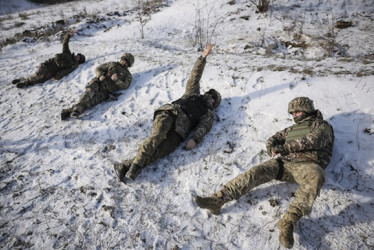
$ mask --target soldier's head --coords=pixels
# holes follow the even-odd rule
[[[219,92],[214,89],[210,89],[209,91],[204,94],[204,95],[208,96],[212,99],[213,103],[213,108],[217,108],[219,105],[221,101],[221,96]]]
[[[316,111],[313,104],[313,101],[307,97],[297,97],[290,101],[288,105],[288,113],[289,113],[293,116],[294,120],[296,123],[311,115],[313,115]]]
[[[121,56],[120,61],[121,65],[128,66],[126,67],[131,67],[133,65],[134,61],[134,56],[130,53],[126,53]]]
[[[86,60],[84,55],[80,53],[76,54],[78,55],[73,54],[75,61],[79,64],[81,64],[85,62],[85,60]]]

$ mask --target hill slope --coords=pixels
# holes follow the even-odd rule
[[[1,16],[4,38],[14,38],[16,33],[48,26],[62,18],[57,9],[64,7],[64,20],[83,13],[83,17],[65,26],[78,30],[70,43],[71,51],[84,53],[88,60],[70,75],[56,82],[48,82],[25,89],[18,89],[9,82],[33,73],[39,64],[61,50],[60,33],[10,44],[3,47],[0,56],[0,103],[1,201],[0,214],[1,248],[48,248],[201,249],[279,249],[277,223],[287,207],[297,186],[275,181],[257,188],[239,200],[225,205],[220,216],[214,216],[199,208],[191,201],[194,194],[209,195],[240,173],[269,158],[264,151],[267,137],[293,123],[286,111],[288,102],[296,96],[309,96],[333,126],[336,138],[332,160],[326,171],[326,182],[310,216],[304,217],[296,227],[294,249],[369,249],[374,247],[374,172],[373,143],[374,119],[373,28],[374,8],[371,1],[332,0],[325,2],[286,0],[276,1],[266,14],[257,14],[255,7],[247,1],[198,1],[176,0],[159,9],[145,26],[145,39],[141,39],[134,5],[112,1],[79,1],[57,6],[40,7]],[[215,46],[208,60],[201,83],[202,92],[214,87],[222,93],[223,100],[216,113],[213,129],[193,151],[183,151],[183,145],[170,155],[148,166],[135,181],[125,185],[116,179],[112,163],[133,157],[139,144],[150,134],[154,109],[181,96],[191,69],[199,53],[194,45],[196,12],[201,12],[201,25]],[[135,64],[131,69],[134,79],[129,89],[121,92],[118,100],[104,103],[88,111],[80,120],[60,121],[60,111],[76,102],[93,76],[95,67],[106,61],[117,61],[125,51],[135,54]],[[334,26],[340,20],[353,23],[349,28],[339,29]],[[20,26],[16,25],[23,16],[31,16]],[[120,15],[106,15],[118,11]]]

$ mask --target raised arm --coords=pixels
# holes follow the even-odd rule
[[[71,37],[72,35],[73,37],[74,31],[75,30],[72,30],[68,32],[65,36],[63,40],[63,46],[62,53],[66,53],[71,54],[71,52],[69,48],[69,41]]]
[[[208,44],[202,54],[197,60],[191,72],[188,80],[187,83],[185,92],[182,98],[187,98],[188,96],[201,94],[200,93],[200,80],[202,76],[203,71],[205,67],[206,62],[206,58],[209,54],[212,48],[212,44]]]

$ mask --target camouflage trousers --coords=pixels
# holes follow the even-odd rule
[[[88,84],[85,91],[78,101],[73,107],[73,110],[78,112],[81,113],[85,110],[94,106],[108,99],[110,93],[106,90],[104,90],[101,86],[101,84],[98,78],[93,78]]]
[[[42,83],[52,78],[53,76],[54,75],[50,72],[45,64],[41,64],[35,73],[28,77],[25,82],[27,86],[28,85],[33,85],[38,83]]]
[[[221,190],[230,199],[237,199],[246,194],[255,187],[273,180],[279,178],[279,180],[299,184],[299,186],[296,192],[293,201],[289,204],[288,212],[298,215],[299,218],[308,214],[311,212],[314,201],[319,194],[321,188],[325,180],[325,174],[324,169],[314,162],[298,162],[298,163],[286,161],[283,162],[284,170],[282,176],[278,176],[280,168],[280,163],[275,159],[271,159],[257,166],[255,166],[228,182]]]
[[[150,163],[169,154],[175,150],[183,139],[176,133],[174,129],[175,117],[167,112],[168,111],[164,111],[157,114],[153,122],[152,131],[151,135],[146,139],[142,143],[139,147],[136,155],[133,159],[133,163],[137,164],[143,168]]]

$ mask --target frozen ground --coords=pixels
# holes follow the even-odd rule
[[[49,7],[17,5],[10,12],[7,5],[1,4],[1,39],[11,38],[25,30],[35,29],[84,12],[88,17],[68,26],[78,31],[69,44],[72,51],[84,53],[88,60],[70,75],[56,82],[48,82],[25,89],[18,89],[10,83],[13,79],[32,74],[40,63],[61,51],[60,33],[35,40],[28,39],[2,47],[0,57],[0,163],[0,249],[22,248],[45,249],[57,248],[190,249],[280,249],[276,224],[286,209],[297,186],[275,181],[257,188],[239,200],[225,205],[220,216],[214,216],[198,208],[192,201],[193,194],[209,195],[238,174],[269,158],[265,152],[265,143],[268,137],[292,123],[287,111],[287,103],[296,96],[309,96],[333,126],[336,137],[332,161],[326,170],[326,182],[311,214],[300,221],[295,232],[295,249],[372,249],[374,245],[374,146],[373,142],[374,120],[374,34],[373,30],[374,8],[371,0],[351,0],[311,1],[275,0],[267,14],[256,14],[254,6],[247,1],[203,1],[175,0],[155,13],[145,27],[145,39],[140,39],[139,24],[135,19],[134,4],[113,1],[80,1]],[[148,166],[135,181],[125,185],[117,180],[112,167],[113,163],[134,156],[138,146],[151,132],[153,110],[163,104],[179,98],[183,93],[189,73],[200,52],[191,43],[197,8],[201,10],[201,18],[209,23],[205,29],[214,32],[210,39],[214,46],[201,81],[202,92],[214,87],[222,93],[223,101],[217,110],[214,125],[201,144],[191,151],[183,151],[182,146],[169,156]],[[135,54],[135,65],[131,68],[134,78],[129,90],[121,91],[118,100],[104,103],[90,110],[80,120],[60,121],[60,112],[77,100],[94,74],[94,68],[104,62],[117,60],[125,51]],[[350,28],[339,29],[334,26],[339,19],[353,24]],[[126,15],[110,16],[106,13],[125,11]]]

